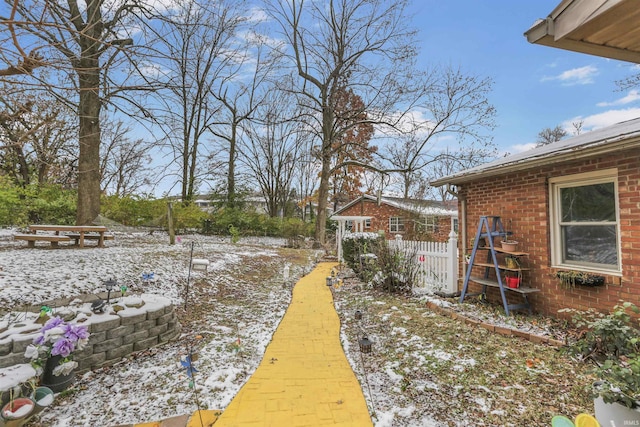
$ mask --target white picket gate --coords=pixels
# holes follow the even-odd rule
[[[418,283],[413,285],[413,293],[431,293],[436,292],[453,293],[457,291],[458,274],[457,237],[456,233],[452,231],[449,236],[449,242],[405,241],[398,235],[395,240],[389,240],[389,247],[403,250],[405,253],[413,255],[414,261],[417,265],[418,269],[417,278]]]

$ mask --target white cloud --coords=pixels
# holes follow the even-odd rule
[[[602,107],[624,105],[640,100],[640,92],[636,90],[631,90],[627,95],[614,101],[610,102],[601,102],[596,104],[597,106]]]
[[[555,76],[546,76],[541,79],[542,82],[549,81],[558,81],[564,86],[594,84],[594,77],[599,74],[599,70],[594,66],[589,65],[587,66],[567,70]]]
[[[583,123],[582,131],[585,132],[615,124],[620,122],[640,117],[640,108],[629,108],[625,109],[609,110],[605,112],[584,117],[579,116],[563,122],[562,127],[569,130],[571,132],[573,129],[572,123],[582,121]]]

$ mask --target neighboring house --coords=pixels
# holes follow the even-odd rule
[[[457,211],[455,202],[447,203],[427,200],[407,199],[383,196],[379,198],[365,194],[350,202],[333,213],[330,219],[343,219],[345,231],[383,232],[389,239],[396,235],[402,235],[405,240],[413,239],[446,242],[452,229],[457,230]]]
[[[480,216],[491,215],[500,216],[505,227],[513,232],[514,239],[520,242],[518,249],[529,254],[525,282],[541,291],[530,296],[534,310],[547,314],[558,315],[558,310],[563,308],[608,310],[622,300],[637,302],[640,298],[640,118],[597,130],[497,160],[432,182],[434,186],[448,185],[458,196],[458,209],[461,214],[459,242],[462,250],[469,252],[470,240],[475,236]],[[557,271],[585,271],[605,276],[605,286],[564,288],[556,277]],[[489,297],[500,301],[499,293],[495,292]],[[508,295],[517,303],[519,295]]]

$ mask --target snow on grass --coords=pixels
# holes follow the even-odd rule
[[[168,417],[193,413],[197,408],[224,409],[256,368],[290,301],[291,286],[318,256],[316,251],[295,251],[283,248],[284,239],[243,238],[238,244],[231,244],[228,238],[193,236],[180,236],[176,245],[169,245],[166,233],[120,233],[103,248],[26,248],[23,242],[14,242],[11,237],[16,230],[0,231],[0,312],[5,313],[32,304],[39,306],[44,301],[106,291],[102,282],[112,278],[128,287],[127,293],[141,292],[165,296],[174,304],[183,329],[180,339],[125,357],[113,365],[78,375],[73,387],[57,395],[55,403],[29,423],[33,426],[104,426],[155,421]],[[189,260],[193,247],[193,257],[210,260],[208,273],[189,271]],[[191,352],[194,356],[193,366],[198,370],[191,380],[180,361]],[[287,286],[283,286],[283,264],[290,264],[290,277]],[[190,287],[188,301],[184,300],[188,277]],[[153,280],[144,280],[142,275],[153,273]]]

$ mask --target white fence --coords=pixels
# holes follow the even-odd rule
[[[414,256],[414,262],[418,265],[417,279],[418,283],[414,285],[413,293],[431,293],[436,292],[453,293],[457,291],[458,273],[457,236],[455,232],[451,232],[448,242],[403,241],[401,236],[397,236],[395,240],[389,242],[390,247],[402,250],[406,253]]]

